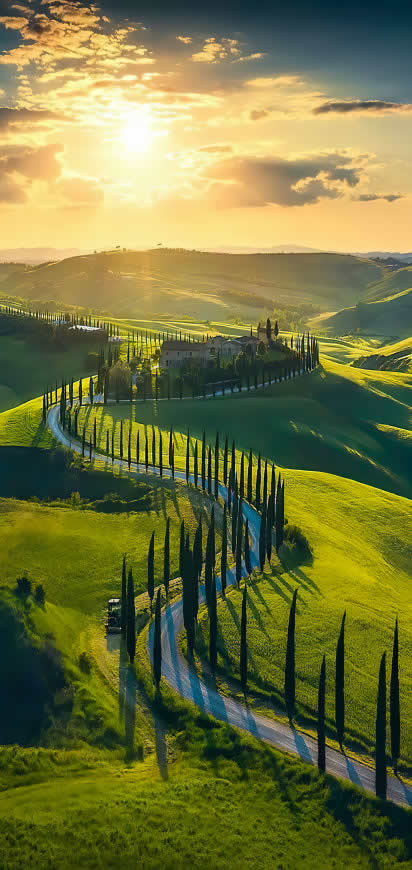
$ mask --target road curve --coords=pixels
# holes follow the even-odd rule
[[[255,713],[235,699],[223,697],[213,686],[199,677],[179,651],[178,636],[183,628],[183,607],[181,598],[167,606],[162,613],[161,624],[162,658],[162,676],[172,689],[176,690],[181,697],[196,704],[202,711],[243,730],[277,748],[298,756],[311,764],[317,764],[317,741],[284,722],[278,722]],[[337,750],[326,747],[326,769],[328,773],[349,781],[371,793],[375,793],[375,769],[350,758]],[[258,551],[260,516],[251,505],[243,503],[243,517],[248,519],[251,538],[251,565],[258,565]],[[387,798],[400,805],[412,806],[412,789],[398,778],[388,775]],[[59,406],[54,406],[48,412],[48,424],[56,439],[77,453],[81,453],[80,441],[71,438],[62,430],[59,421]],[[146,473],[145,465],[132,463],[130,471],[127,460],[114,459],[114,464],[125,469],[129,473]],[[151,659],[154,626],[153,621],[149,628],[147,649]],[[228,586],[236,581],[233,569],[228,572],[227,582]],[[223,499],[227,499],[227,489],[219,483],[219,494]],[[199,603],[205,603],[205,590],[202,584],[199,595]],[[185,473],[177,470],[174,478],[185,481]],[[92,449],[93,458],[102,459],[102,454]],[[159,474],[159,469],[150,467],[150,473]],[[168,468],[163,471],[163,477],[171,476]],[[217,577],[217,588],[220,588],[220,581]],[[242,575],[246,569],[242,564]]]

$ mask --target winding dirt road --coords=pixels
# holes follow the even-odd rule
[[[162,613],[161,629],[162,645],[162,676],[181,697],[196,704],[202,711],[245,731],[277,748],[293,754],[312,764],[317,764],[317,741],[285,723],[266,718],[253,712],[237,700],[224,697],[211,685],[197,675],[179,651],[178,636],[183,628],[183,613],[182,598],[168,606]],[[326,747],[326,768],[328,773],[349,781],[371,793],[375,792],[375,768],[349,758],[339,751]],[[243,503],[243,517],[248,519],[251,538],[251,555],[252,565],[258,565],[258,550],[260,519],[258,512],[249,504]],[[412,789],[398,778],[388,776],[387,798],[400,805],[412,806]],[[48,424],[56,439],[76,452],[81,454],[81,445],[79,441],[72,439],[61,429],[59,421],[59,407],[55,406],[48,412]],[[130,472],[127,461],[115,459],[114,464],[124,468],[128,473],[145,473],[145,465],[132,463]],[[151,658],[154,624],[151,623],[148,636],[148,653]],[[219,483],[219,494],[223,499],[227,499],[227,489]],[[227,585],[235,582],[233,570],[228,572]],[[177,470],[174,478],[185,481],[185,473]],[[199,598],[200,603],[205,602],[204,587],[202,585]],[[101,459],[103,454],[93,450],[92,457]],[[159,474],[159,469],[150,467],[150,474]],[[163,477],[171,475],[168,468],[163,471]],[[95,396],[96,403],[101,401],[101,397]],[[244,564],[241,573],[245,574]],[[217,579],[218,588],[221,582]]]

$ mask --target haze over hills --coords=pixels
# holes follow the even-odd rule
[[[87,253],[87,250],[76,248],[64,248],[60,249],[46,246],[44,247],[23,247],[0,249],[0,263],[15,263],[38,264],[80,255]]]
[[[335,335],[340,335],[360,333],[366,335],[397,336],[403,338],[410,335],[412,322],[412,287],[376,301],[361,302],[354,306],[343,309],[327,318],[322,318],[322,328],[326,328]]]
[[[323,311],[331,311],[353,304],[372,295],[374,286],[384,281],[387,269],[381,264],[344,254],[229,254],[157,248],[145,251],[113,251],[74,257],[36,267],[11,271],[2,283],[2,292],[38,300],[55,300],[65,304],[85,305],[102,310],[115,310],[120,314],[143,316],[154,313],[192,316],[204,319],[231,319],[236,315],[253,319],[272,310],[274,303],[300,304],[309,303],[316,305]]]

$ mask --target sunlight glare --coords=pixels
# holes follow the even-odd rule
[[[143,153],[147,151],[152,141],[152,133],[149,119],[144,114],[135,114],[130,116],[120,133],[120,138],[126,150],[130,152]]]

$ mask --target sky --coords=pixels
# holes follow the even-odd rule
[[[338,4],[293,0],[286,4],[272,2],[208,2],[207,6],[170,0],[101,0],[100,4],[65,0],[0,0],[0,214],[2,247],[58,246],[93,249],[163,245],[187,247],[236,246],[268,247],[291,243],[332,250],[411,250],[412,154],[411,36],[412,12],[406,1]]]

